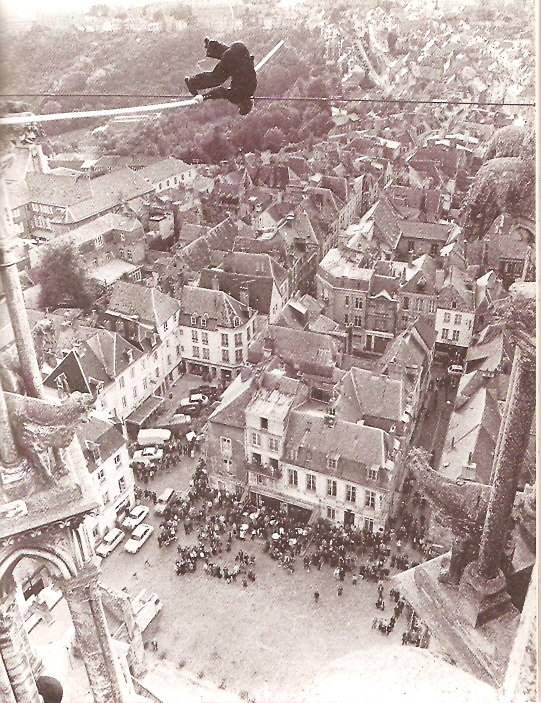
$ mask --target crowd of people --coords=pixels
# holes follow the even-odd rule
[[[163,447],[163,456],[147,461],[132,461],[131,465],[136,479],[141,481],[146,487],[157,474],[167,470],[178,464],[182,456],[192,456],[199,440],[196,434],[190,439],[186,439],[182,440],[173,436]]]
[[[285,513],[265,504],[253,506],[242,500],[242,495],[211,488],[205,462],[201,457],[197,464],[186,494],[176,496],[175,500],[166,506],[158,534],[158,542],[162,547],[175,541],[181,528],[185,537],[194,536],[193,543],[187,546],[177,545],[177,557],[174,563],[175,574],[180,575],[194,573],[201,564],[205,574],[229,584],[241,582],[244,588],[256,580],[255,556],[240,548],[231,567],[231,557],[225,562],[225,552],[231,552],[236,544],[257,541],[267,555],[293,574],[299,560],[306,572],[329,566],[338,582],[337,596],[343,596],[343,583],[349,573],[353,586],[362,579],[378,583],[376,607],[382,613],[386,607],[383,582],[389,578],[392,569],[404,570],[418,564],[426,552],[424,540],[426,521],[423,514],[424,506],[412,490],[413,484],[407,480],[403,487],[402,500],[395,515],[389,519],[385,528],[374,532],[359,530],[352,526],[335,524],[323,519],[308,522],[299,515]],[[383,634],[391,634],[402,614],[405,603],[396,590],[391,588],[389,595],[393,607],[389,618],[376,617],[372,626]],[[421,631],[417,625],[407,628],[402,637],[402,643],[423,646]],[[155,493],[147,488],[138,490],[147,498],[155,502]],[[418,561],[410,556],[412,549],[420,553]],[[321,595],[316,591],[313,598],[318,602]],[[417,510],[411,510],[412,498]],[[176,451],[184,451],[182,445]]]

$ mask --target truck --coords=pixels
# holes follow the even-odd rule
[[[171,431],[167,429],[152,428],[152,429],[140,429],[137,436],[137,442],[140,447],[147,447],[154,446],[156,447],[165,445],[171,438]]]

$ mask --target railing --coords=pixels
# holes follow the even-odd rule
[[[280,468],[275,468],[269,465],[265,465],[252,462],[245,462],[245,469],[249,472],[251,472],[265,476],[274,480],[278,480],[282,477],[283,473]]]

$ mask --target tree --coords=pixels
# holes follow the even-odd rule
[[[55,309],[61,307],[73,307],[85,309],[90,309],[98,294],[98,286],[88,276],[85,262],[71,244],[53,247],[47,252],[36,272],[36,279],[40,286],[40,291],[38,303],[41,309]]]
[[[277,152],[284,146],[286,142],[286,138],[282,130],[277,127],[273,127],[266,132],[263,138],[262,147],[265,150],[269,150],[273,152]]]

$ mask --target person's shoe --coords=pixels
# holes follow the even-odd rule
[[[193,87],[193,82],[192,78],[188,77],[185,77],[185,82],[189,92],[192,94],[190,95],[197,96],[198,94],[198,90]]]
[[[252,109],[254,105],[254,101],[251,99],[248,100],[243,102],[239,104],[239,114],[243,116],[247,115]]]

